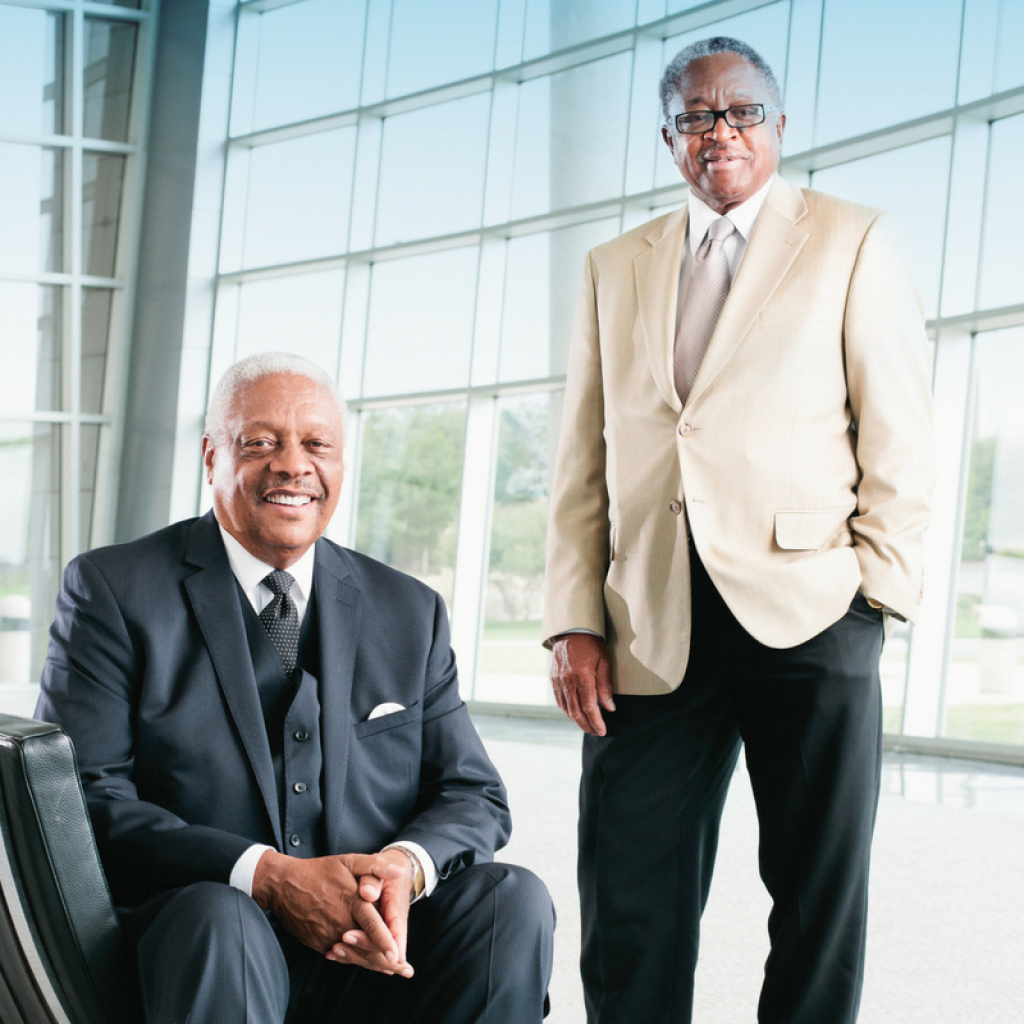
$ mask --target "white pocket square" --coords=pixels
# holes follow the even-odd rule
[[[383,703],[375,707],[368,716],[367,721],[405,710],[404,706],[398,703],[390,702]]]

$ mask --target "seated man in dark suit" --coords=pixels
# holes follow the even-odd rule
[[[553,909],[544,885],[527,870],[491,861],[511,830],[505,792],[460,699],[445,610],[439,595],[409,577],[321,538],[338,502],[343,473],[343,404],[330,379],[314,363],[274,353],[241,360],[220,381],[208,411],[202,454],[213,493],[213,511],[128,544],[95,550],[71,561],[60,594],[36,717],[61,724],[74,741],[98,847],[122,920],[137,945],[142,995],[148,1024],[314,1021],[535,1024],[541,1020],[551,966]]]

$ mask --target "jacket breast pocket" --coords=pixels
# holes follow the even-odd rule
[[[824,509],[797,509],[777,510],[775,514],[775,540],[778,547],[784,550],[817,550],[822,547],[839,531],[848,529],[848,519],[855,509],[851,507]]]
[[[422,710],[419,702],[402,710],[382,715],[378,717],[355,723],[354,732],[357,738],[364,739],[377,734],[419,722],[422,715]]]

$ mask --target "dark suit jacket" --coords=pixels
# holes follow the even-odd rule
[[[203,880],[226,881],[239,855],[255,841],[283,849],[274,769],[250,659],[236,584],[212,511],[131,543],[94,550],[73,560],[64,573],[36,717],[61,724],[74,743],[98,845],[116,903],[131,907],[173,888]],[[371,852],[399,837],[417,842],[429,852],[443,877],[474,861],[489,860],[511,832],[505,792],[461,701],[445,611],[439,595],[404,574],[321,538],[317,543],[314,582],[320,642],[320,688],[325,832],[328,853]],[[406,710],[367,721],[370,710],[384,702],[400,702]]]

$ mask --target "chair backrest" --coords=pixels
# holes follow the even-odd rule
[[[0,714],[0,1021],[7,1024],[118,1024],[142,1019],[136,1010],[135,982],[90,825],[71,741],[58,726]]]

